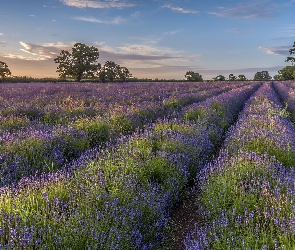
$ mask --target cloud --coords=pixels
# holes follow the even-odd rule
[[[204,73],[222,74],[232,74],[230,73],[236,74],[253,73],[251,72],[257,73],[255,72],[267,71],[274,72],[279,70],[283,68],[285,66],[273,66],[269,67],[261,67],[249,68],[231,69],[221,69],[207,70],[205,69],[199,70]]]
[[[165,32],[164,35],[174,35],[179,33],[183,31],[179,30],[172,30],[174,31]]]
[[[136,4],[126,0],[125,1],[123,0],[60,0],[63,4],[68,6],[80,8],[119,8],[132,7],[136,5]]]
[[[28,57],[29,56],[18,55],[7,53],[0,53],[0,56],[7,58],[13,59],[17,59],[31,61],[40,61],[45,59],[43,58],[44,59],[40,58]]]
[[[120,46],[118,47],[113,47],[109,46],[104,42],[96,42],[95,44],[98,48],[100,52],[100,60],[109,60],[114,61],[118,63],[128,64],[128,66],[139,67],[143,65],[151,67],[155,67],[155,65],[161,64],[160,61],[171,60],[176,59],[180,60],[182,58],[177,51],[174,51],[168,48],[159,48],[147,45],[136,44]]]
[[[158,48],[147,45],[143,45],[133,44],[134,45],[129,45],[118,47],[117,48],[121,50],[121,52],[130,54],[145,55],[163,55],[174,54],[178,52],[165,48]]]
[[[56,47],[45,45],[38,45],[30,43],[26,43],[21,41],[20,44],[25,48],[23,49],[19,49],[22,51],[37,57],[40,60],[49,59],[58,54],[60,50],[56,49],[58,48]]]
[[[280,56],[288,56],[289,54],[290,46],[269,46],[271,47],[260,46],[259,49],[264,50],[267,54],[271,55]]]
[[[74,44],[74,42],[69,44],[59,43],[53,44],[55,43],[47,43],[40,45],[30,43],[22,42],[21,40],[20,44],[23,48],[19,50],[26,53],[27,54],[18,54],[2,53],[1,55],[6,58],[17,59],[25,60],[30,61],[37,61],[52,60],[52,58],[57,56],[60,52],[62,49],[67,50],[71,49]]]
[[[2,33],[0,33],[0,36],[4,36],[4,34]]]
[[[92,17],[76,17],[73,19],[77,20],[90,22],[95,23],[106,24],[110,24],[117,25],[122,23],[126,21],[123,18],[119,17],[117,17],[112,20],[105,20],[99,19]]]
[[[261,18],[263,19],[268,18],[272,18],[276,15],[274,10],[278,7],[277,6],[273,4],[269,4],[266,2],[262,3],[259,3],[245,6],[247,5],[239,4],[238,6],[230,8],[220,7],[219,6],[218,11],[214,12],[207,12],[208,14],[213,15],[220,17],[230,17],[248,19],[252,19]]]
[[[170,5],[165,5],[161,7],[163,8],[167,8],[175,12],[177,12],[185,14],[195,14],[199,13],[199,11],[187,9],[184,9],[180,7],[174,7]]]
[[[100,53],[99,61],[102,65],[107,60],[113,61],[120,65],[128,67],[134,76],[141,77],[165,78],[165,74],[172,78],[178,79],[183,76],[186,69],[190,69],[190,66],[185,66],[186,64],[190,64],[190,62],[199,59],[199,55],[185,55],[185,51],[178,51],[168,47],[162,47],[155,44],[124,44],[120,46],[111,46],[104,42],[95,42],[93,45],[97,47]],[[27,72],[35,72],[44,76],[48,76],[49,72],[54,76],[56,68],[56,65],[53,60],[60,52],[62,50],[70,51],[76,42],[64,43],[51,43],[35,44],[22,41],[20,43],[20,53],[16,54],[10,54],[0,53],[0,57],[5,57],[5,62],[9,63],[9,66],[13,64],[12,71],[13,74],[27,75]],[[46,74],[46,67],[49,67]],[[195,65],[193,68],[198,69]],[[146,72],[146,76],[142,75]]]
[[[237,34],[243,34],[248,33],[253,31],[253,29],[230,29],[226,31],[232,33]]]
[[[129,68],[158,68],[162,65],[180,65],[185,64],[190,61],[194,61],[198,59],[199,55],[195,55],[185,56],[183,51],[177,51],[170,48],[153,45],[141,44],[129,44],[121,46],[116,47],[112,47],[108,45],[104,42],[96,42],[95,44],[98,48],[100,52],[100,62],[102,63],[107,60],[115,61],[117,63],[125,66]]]
[[[8,54],[0,53],[0,58],[5,57],[5,62],[8,66],[14,76],[20,75],[21,76],[43,77],[58,77],[58,73],[56,73],[57,64],[53,63],[53,61],[51,60],[35,60],[34,58],[30,58],[33,60],[28,60],[28,56],[24,57]]]
[[[138,11],[136,11],[130,15],[131,17],[136,18],[140,17],[141,15],[142,14]]]

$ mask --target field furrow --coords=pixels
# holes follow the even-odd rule
[[[295,188],[294,183],[295,173],[294,169],[295,163],[295,129],[271,84],[264,84],[250,99],[246,104],[237,122],[230,130],[217,159],[210,163],[198,174],[197,179],[200,192],[198,196],[201,205],[200,212],[205,219],[206,223],[196,224],[195,229],[189,232],[184,242],[186,249],[293,249],[295,245],[294,229],[295,213],[294,198]]]
[[[170,119],[159,120],[142,131],[118,139],[117,144],[99,150],[95,149],[88,151],[72,163],[67,170],[42,175],[37,178],[22,178],[18,185],[11,187],[2,187],[0,196],[1,206],[0,225],[1,229],[0,244],[8,248],[73,249],[151,249],[157,247],[163,238],[164,229],[167,224],[172,206],[181,199],[183,190],[214,152],[216,147],[221,142],[222,135],[232,123],[246,100],[257,88],[259,84],[250,84],[213,97],[199,104],[190,106],[182,110],[181,115]],[[208,113],[203,115],[203,109]]]
[[[73,160],[78,158],[85,151],[99,146],[108,141],[115,141],[119,136],[129,134],[138,129],[142,129],[158,119],[177,115],[181,108],[192,103],[197,102],[245,84],[246,83],[226,84],[219,86],[214,82],[205,87],[200,84],[191,86],[184,84],[174,85],[174,93],[170,93],[173,89],[171,85],[164,85],[152,86],[148,91],[142,87],[137,89],[131,84],[121,87],[120,92],[127,92],[130,96],[130,104],[126,104],[128,96],[121,94],[115,97],[113,102],[101,101],[102,96],[96,99],[93,93],[87,98],[88,91],[94,88],[95,95],[102,87],[97,90],[95,84],[88,86],[74,86],[75,91],[71,90],[71,85],[52,86],[41,85],[40,89],[29,88],[25,94],[17,92],[10,93],[13,88],[6,90],[6,98],[11,99],[18,98],[19,102],[15,101],[14,106],[8,108],[6,104],[0,111],[1,115],[0,130],[0,170],[1,174],[0,180],[1,186],[17,182],[24,176],[29,176],[49,172],[57,171]],[[33,95],[37,91],[41,91],[29,104],[24,104],[30,98],[26,95]],[[158,101],[147,101],[153,99],[159,94]],[[107,106],[105,110],[98,110],[102,106]],[[89,107],[82,106],[87,102]],[[42,89],[46,94],[42,95]],[[69,93],[59,92],[63,90]],[[108,90],[104,93],[109,94]],[[69,98],[72,94],[73,98]]]

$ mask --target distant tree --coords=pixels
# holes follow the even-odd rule
[[[272,79],[276,80],[280,80],[280,76],[278,75],[276,75],[272,77],[274,78]]]
[[[244,76],[246,75],[239,75],[237,78],[238,81],[245,81],[248,79]]]
[[[237,79],[237,78],[234,74],[230,74],[229,77],[229,81],[236,81]]]
[[[187,73],[186,71],[185,77],[187,81],[196,82],[203,82],[203,80],[202,75],[201,75],[198,73],[192,71],[188,71]]]
[[[261,72],[257,72],[254,77],[254,80],[263,80],[268,81],[266,80],[271,80],[271,76],[270,76],[268,71],[263,71]]]
[[[118,77],[121,81],[125,82],[126,80],[127,79],[128,79],[132,77],[132,75],[129,71],[128,68],[124,67],[119,67],[119,73]]]
[[[99,73],[99,77],[102,82],[109,81],[109,82],[113,82],[113,81],[116,77],[118,75],[118,71],[119,69],[118,65],[111,61],[107,61],[101,69]]]
[[[99,77],[102,82],[109,81],[107,82],[112,82],[116,79],[120,80],[121,81],[125,81],[129,78],[133,76],[132,75],[126,67],[122,67],[114,62],[110,61],[107,61],[101,69],[98,74]]]
[[[11,75],[11,71],[9,70],[8,65],[4,62],[0,61],[0,74],[1,78],[4,78]]]
[[[295,66],[287,66],[282,69],[278,71],[280,81],[281,80],[295,80]]]
[[[292,56],[293,53],[295,56],[295,43],[294,41],[293,48],[290,49],[289,52],[291,56],[287,57],[285,61],[287,62],[291,61],[293,66],[293,63],[295,63],[295,57]]]
[[[216,81],[225,81],[225,79],[226,81],[225,76],[221,75],[219,75],[213,79]]]
[[[99,57],[99,53],[98,49],[92,46],[91,47],[81,43],[76,43],[72,49],[72,54],[68,51],[62,50],[59,56],[54,59],[55,63],[59,63],[59,66],[57,68],[57,72],[60,72],[59,76],[62,78],[70,77],[74,77],[79,82],[83,77],[89,78],[90,77],[94,77],[101,65],[97,61]]]

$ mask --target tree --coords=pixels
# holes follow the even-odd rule
[[[229,76],[229,81],[236,81],[237,79],[237,77],[235,75],[231,74]]]
[[[287,62],[291,61],[293,66],[293,63],[295,63],[295,57],[290,56],[288,57],[287,57],[285,61]],[[290,55],[295,54],[295,43],[294,41],[293,48],[292,47],[289,51]]]
[[[99,73],[99,77],[102,82],[108,81],[111,82],[115,79],[119,72],[119,68],[118,65],[111,61],[107,61],[101,69]]]
[[[11,71],[9,70],[8,65],[4,62],[0,61],[0,74],[1,78],[4,78],[11,75]]]
[[[187,81],[196,82],[203,82],[203,80],[202,75],[201,75],[198,73],[192,71],[188,71],[187,73],[186,71],[185,77]]]
[[[244,76],[246,75],[239,75],[237,78],[238,81],[245,81],[248,79]]]
[[[131,77],[132,75],[126,67],[122,67],[114,62],[110,61],[107,61],[101,69],[98,75],[99,75],[100,80],[103,82],[107,81],[112,82],[116,79],[118,79],[122,81],[126,81],[126,79]]]
[[[223,75],[219,75],[213,79],[216,81],[225,81],[226,80],[224,76]]]
[[[132,75],[129,71],[128,68],[124,67],[120,67],[119,69],[119,73],[118,77],[121,81],[125,82],[126,80],[127,79],[132,77]]]
[[[260,72],[257,72],[254,77],[254,80],[259,80],[257,81],[262,80],[266,80],[264,81],[269,80],[271,80],[271,76],[270,76],[268,71],[264,71]]]
[[[69,51],[62,50],[59,56],[54,59],[55,63],[59,63],[59,66],[57,68],[57,72],[60,72],[59,76],[62,78],[70,77],[74,77],[78,82],[84,77],[88,78],[90,77],[94,77],[97,72],[100,68],[100,64],[97,62],[99,55],[98,49],[92,46],[91,47],[81,43],[76,43],[72,49],[72,53],[68,52]]]
[[[280,81],[281,80],[295,80],[295,66],[287,66],[282,69],[278,71]]]

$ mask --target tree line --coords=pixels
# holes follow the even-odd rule
[[[123,67],[111,61],[106,61],[103,66],[98,62],[99,52],[97,48],[80,43],[76,43],[71,52],[64,50],[61,51],[59,56],[54,59],[54,62],[59,64],[57,71],[59,74],[60,80],[65,80],[68,78],[74,79],[79,82],[83,79],[98,79],[102,82],[124,81],[132,79],[132,75],[126,67]],[[278,71],[278,75],[273,76],[273,80],[295,80],[295,57],[291,56],[295,53],[295,41],[293,47],[289,51],[290,55],[286,58],[285,62],[291,62],[293,66],[287,66]],[[234,76],[236,75],[230,73],[227,79],[222,74],[212,78],[212,81],[223,81],[227,80],[232,81],[242,81],[249,80],[243,75]],[[184,76],[187,81],[201,82],[204,81],[202,77],[199,73],[188,70]],[[11,72],[5,62],[0,61],[0,77],[3,79],[11,76]],[[272,80],[272,78],[267,70],[260,72],[256,72],[254,76],[253,80],[264,80],[262,81]],[[44,78],[44,80],[52,81],[52,78]],[[18,77],[23,78],[28,79],[25,77]]]
[[[117,79],[121,81],[125,81],[131,77],[132,75],[126,67],[122,67],[114,62],[108,60],[102,67],[98,60],[99,56],[99,52],[97,48],[93,46],[88,46],[84,44],[80,43],[76,43],[72,49],[72,53],[66,50],[62,50],[59,56],[53,60],[58,63],[57,72],[59,72],[59,77],[65,79],[68,77],[72,77],[78,81],[81,81],[82,77],[87,79],[97,77],[103,82],[112,82]]]
[[[285,61],[287,62],[291,62],[293,66],[287,66],[277,72],[279,73],[273,77],[270,76],[268,71],[266,71],[256,72],[253,79],[255,81],[266,81],[274,79],[275,80],[283,80],[281,81],[290,80],[295,80],[295,65],[293,65],[295,62],[295,57],[291,56],[294,54],[295,56],[295,43],[294,41],[293,47],[289,50],[290,56],[287,57]],[[227,80],[232,81],[243,81],[248,80],[244,75],[240,75],[236,76],[233,74],[229,74],[228,78],[226,80],[226,77],[222,75],[219,75],[213,78],[212,77],[212,81],[223,81]],[[202,76],[198,73],[192,71],[188,71],[187,73],[186,71],[185,77],[187,81],[203,81]]]

